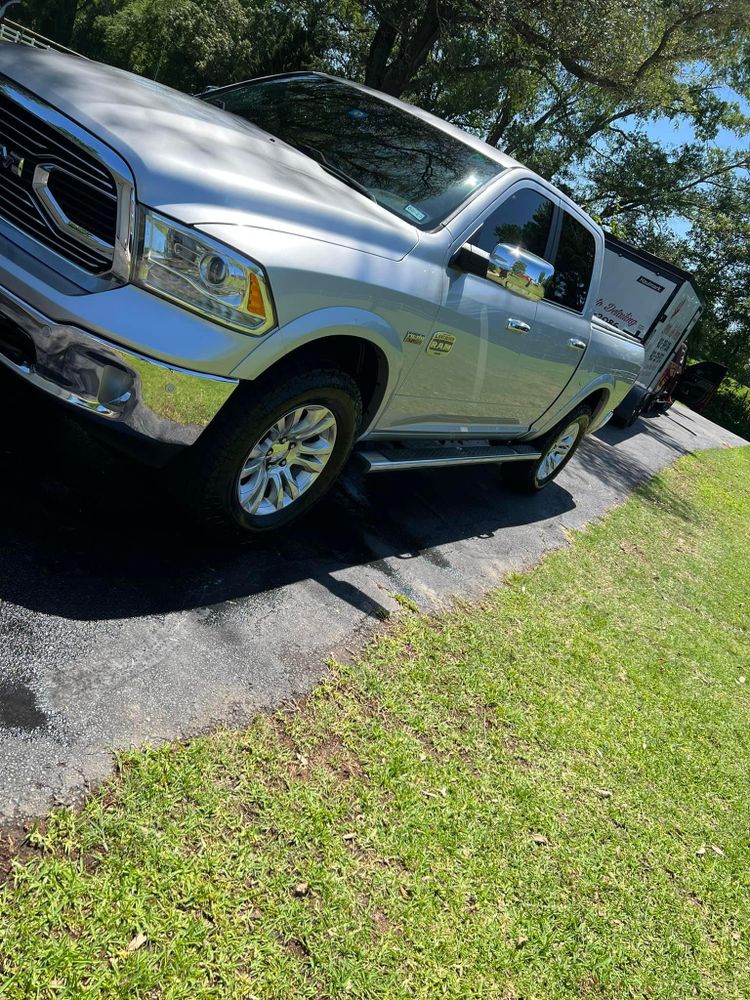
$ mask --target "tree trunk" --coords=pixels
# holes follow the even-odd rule
[[[382,83],[388,61],[397,37],[398,32],[395,26],[381,18],[370,46],[365,72],[365,85],[382,90]]]
[[[369,49],[365,78],[366,84],[393,96],[400,97],[426,61],[439,37],[447,17],[444,13],[442,20],[438,9],[438,0],[429,0],[412,33],[406,35],[393,23],[381,18]]]
[[[35,28],[41,34],[65,46],[70,46],[73,35],[74,25],[77,12],[78,0],[61,0],[49,9],[46,5],[41,8],[37,17],[32,19]]]
[[[513,116],[510,101],[506,100],[504,104],[499,108],[487,133],[485,140],[488,144],[494,147],[498,147]]]

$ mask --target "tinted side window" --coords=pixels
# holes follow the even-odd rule
[[[531,188],[523,188],[510,196],[490,215],[481,228],[469,241],[489,254],[499,242],[520,247],[540,257],[544,257],[553,213],[553,206],[550,200]]]
[[[579,312],[583,310],[591,280],[595,259],[595,239],[591,232],[576,220],[568,212],[563,212],[560,240],[554,264],[555,273],[546,286],[545,298],[552,300]]]

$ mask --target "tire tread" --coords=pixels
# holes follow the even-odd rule
[[[327,491],[347,460],[361,423],[362,415],[362,399],[357,383],[348,373],[327,367],[285,377],[281,384],[259,381],[240,385],[214,420],[171,472],[171,488],[182,507],[192,519],[207,529],[211,535],[234,540],[282,527],[312,507]],[[290,516],[278,519],[272,514],[274,523],[253,525],[240,522],[232,507],[226,479],[237,469],[238,458],[245,447],[250,448],[252,435],[263,433],[262,423],[280,407],[295,405],[295,401],[308,392],[315,389],[328,390],[347,396],[352,407],[351,427],[347,428],[350,440],[345,452],[332,461],[330,472],[326,468],[323,490],[310,489],[311,496],[301,498],[300,505]]]

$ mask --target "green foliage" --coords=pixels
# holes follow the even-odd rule
[[[197,89],[211,82],[213,77],[225,78],[236,69],[242,76],[253,64],[252,15],[238,0],[217,0],[209,6],[190,0],[129,0],[115,9],[95,3],[91,3],[76,29],[72,43],[78,44],[87,37],[86,48],[112,63],[187,90]]]
[[[740,384],[727,376],[705,412],[707,418],[750,441],[750,387]]]
[[[746,0],[575,0],[510,4],[505,0],[218,0],[212,5],[193,0],[26,0],[24,19],[40,31],[91,56],[189,91],[263,74],[302,68],[326,69],[412,101],[483,136],[563,188],[612,229],[696,272],[709,306],[696,338],[702,352],[728,364],[737,379],[750,379],[750,307],[747,299],[750,144],[750,27]],[[659,145],[647,133],[652,122],[667,119],[692,127],[695,141]],[[675,237],[675,220],[687,220],[687,238]],[[727,132],[736,138],[731,149],[721,144]]]
[[[334,49],[346,24],[352,29],[360,12],[350,0],[310,0],[300,5],[289,0],[218,0],[210,5],[193,0],[66,0],[74,14],[62,24],[58,13],[53,20],[48,13],[58,8],[48,0],[29,0],[29,25],[90,57],[113,64],[191,93],[210,85],[220,85],[254,76],[296,69],[329,67],[328,54]],[[343,69],[340,59],[336,68]]]

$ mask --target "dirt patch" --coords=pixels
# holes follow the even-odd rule
[[[306,961],[309,957],[310,953],[308,947],[301,941],[297,939],[288,939],[283,942],[285,948],[300,961]]]
[[[0,830],[0,887],[12,880],[14,863],[21,863],[41,856],[41,850],[28,842],[28,831],[19,826],[14,828],[6,827]]]
[[[387,933],[390,929],[391,925],[386,915],[382,911],[378,910],[373,913],[372,917],[374,929],[377,935],[381,936]]]

